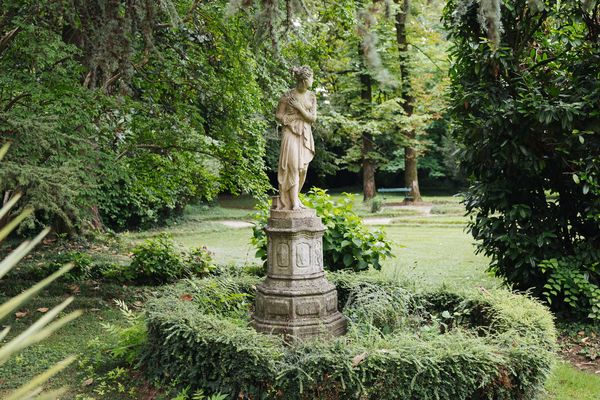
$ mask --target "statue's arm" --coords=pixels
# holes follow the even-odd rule
[[[316,105],[316,98],[314,94],[312,94],[311,97],[311,105],[310,110],[307,110],[302,107],[300,107],[300,111],[306,121],[312,124],[316,121],[317,114]]]
[[[306,122],[313,123],[316,121],[316,98],[313,93],[311,97],[311,106],[310,110],[306,110],[298,101],[293,102],[292,104],[294,108],[296,108]]]
[[[286,108],[288,100],[286,95],[282,96],[280,100],[277,108],[276,115],[275,115],[278,122],[279,122],[283,125],[288,125],[289,123],[288,118],[286,118]]]

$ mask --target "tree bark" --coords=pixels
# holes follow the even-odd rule
[[[370,153],[374,150],[373,139],[371,135],[367,132],[362,132],[362,144],[361,149],[363,180],[363,201],[367,201],[375,197],[376,193],[375,174],[376,168],[375,161],[371,158]],[[362,71],[360,75],[361,89],[361,100],[362,98],[366,110],[370,109],[372,98],[372,84],[370,75],[364,70],[364,64],[361,62]],[[359,59],[363,59],[362,50],[359,45]]]
[[[372,139],[369,134],[364,133],[362,139],[362,143],[363,161],[362,165],[363,173],[363,201],[367,201],[375,197],[376,193],[375,174],[376,167],[374,162],[369,158],[368,153],[373,151],[373,146]]]
[[[407,34],[406,30],[407,26],[407,19],[410,8],[410,0],[395,0],[397,4],[401,4],[400,10],[396,15],[396,19],[395,23],[397,44],[399,52],[399,59],[401,78],[401,98],[404,100],[402,106],[406,115],[410,117],[413,113],[414,109],[414,99],[410,82],[409,58]],[[417,164],[417,152],[414,146],[414,141],[416,137],[416,131],[412,130],[405,133],[409,143],[405,147],[405,175],[404,173],[405,186],[411,189],[412,200],[416,202],[422,201],[419,186]]]

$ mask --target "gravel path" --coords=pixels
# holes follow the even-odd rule
[[[254,224],[249,222],[237,220],[219,220],[218,222],[228,227],[238,229],[252,227],[254,226]]]
[[[431,216],[430,212],[433,205],[407,205],[405,206],[397,206],[385,207],[394,210],[415,210],[419,212],[419,215],[414,215],[420,217],[427,216]],[[392,220],[401,216],[392,217],[382,217],[372,216],[364,217],[363,220],[366,225],[388,225],[392,224]],[[218,222],[230,228],[238,229],[254,227],[254,224],[250,222],[239,220],[219,220]]]

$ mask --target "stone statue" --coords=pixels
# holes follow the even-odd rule
[[[316,119],[316,97],[309,89],[313,82],[313,73],[309,67],[303,66],[292,69],[297,86],[282,96],[276,114],[277,119],[283,126],[278,171],[279,196],[274,198],[265,232],[267,236],[267,276],[264,281],[256,286],[255,307],[252,318],[252,326],[259,332],[282,335],[284,339],[292,341],[321,336],[339,336],[346,332],[347,321],[337,308],[337,291],[334,285],[327,281],[323,267],[323,235],[326,229],[315,210],[301,204],[298,197],[305,180],[308,166],[314,156],[315,151],[311,125]]]
[[[280,100],[276,114],[276,118],[282,125],[282,135],[278,168],[279,200],[275,208],[282,210],[298,210],[306,207],[300,201],[298,196],[305,180],[308,167],[314,156],[315,151],[311,125],[316,119],[316,97],[314,93],[308,90],[313,84],[313,71],[307,66],[293,67],[292,72],[297,82],[296,87],[283,95]]]

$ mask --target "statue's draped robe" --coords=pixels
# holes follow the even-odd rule
[[[295,95],[293,91],[289,91],[284,96],[286,106],[284,115],[282,119],[283,127],[278,169],[278,180],[280,192],[287,191],[295,185],[298,185],[298,191],[302,186],[305,180],[300,175],[300,170],[306,170],[309,163],[313,160],[315,150],[311,124],[305,120],[298,110],[289,104],[290,97],[296,97],[308,113],[316,116],[316,98],[313,92],[308,92],[303,96]]]

